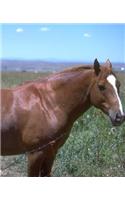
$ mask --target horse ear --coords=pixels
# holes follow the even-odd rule
[[[106,64],[112,71],[112,65],[109,59],[107,59]]]
[[[94,62],[94,66],[95,74],[98,76],[101,70],[100,69],[100,65],[97,59],[97,57]]]

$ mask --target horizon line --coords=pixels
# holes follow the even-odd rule
[[[94,61],[86,60],[70,60],[64,59],[50,58],[32,58],[34,59],[30,58],[32,59],[28,58],[0,58],[1,61],[4,60],[19,61],[36,61],[51,62],[65,62],[70,63],[68,62],[81,63],[81,62],[85,63],[83,62],[90,63],[94,62],[95,57],[93,60]],[[125,61],[112,61],[111,59],[109,60],[113,63],[125,63]],[[101,60],[103,59],[101,59],[99,60],[98,58],[99,62],[102,63],[106,62]]]

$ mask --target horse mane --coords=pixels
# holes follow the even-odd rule
[[[89,70],[92,69],[92,65],[76,65],[78,66],[73,67],[75,66],[66,68],[65,69],[59,72],[56,73],[59,73],[72,72],[77,72],[85,70]]]

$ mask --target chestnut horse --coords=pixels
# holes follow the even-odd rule
[[[92,106],[94,106],[100,109],[109,116],[113,125],[119,125],[124,121],[125,117],[119,95],[119,90],[120,84],[116,76],[112,71],[112,66],[109,60],[101,66],[96,58],[93,65],[94,66],[82,66],[65,70],[61,72],[56,73],[45,78],[27,82],[12,89],[1,89],[1,103],[2,107],[1,116],[1,155],[10,155],[26,153],[28,154],[28,176],[49,176],[50,174],[54,159],[58,150],[65,142],[69,135],[71,129],[75,120]]]

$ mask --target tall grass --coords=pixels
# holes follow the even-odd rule
[[[75,122],[70,135],[63,147],[59,150],[54,163],[52,171],[52,176],[125,176],[125,123],[118,127],[112,127],[112,126],[107,116],[104,115],[101,111],[97,109],[92,107],[82,116]],[[2,167],[4,168],[10,165],[10,167],[3,171],[3,176],[26,176],[26,165],[27,161],[24,155],[18,156],[2,157]],[[2,87],[11,87],[22,82],[26,80],[31,80],[38,77],[42,76],[47,74],[22,73],[2,73]],[[120,74],[119,72],[118,76],[122,83],[121,95],[122,101],[125,108],[125,74]],[[15,163],[13,166],[13,161]]]
[[[109,119],[103,115],[100,111],[92,108],[77,121],[75,123],[73,127],[72,132],[69,138],[65,144],[59,152],[53,168],[54,176],[124,176],[125,174],[125,142],[124,144],[125,138],[125,125],[115,128],[110,124]]]

